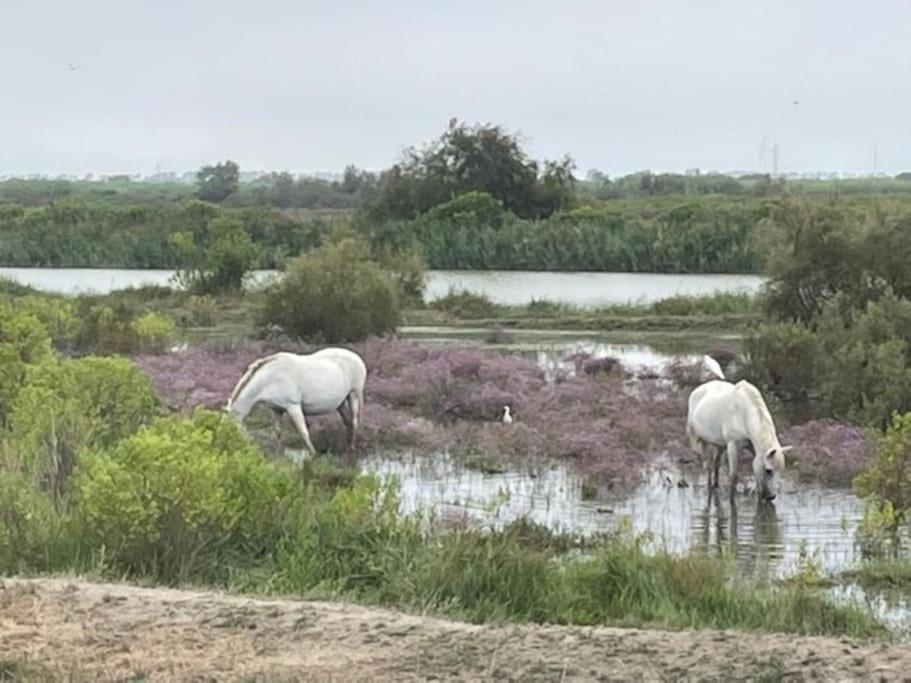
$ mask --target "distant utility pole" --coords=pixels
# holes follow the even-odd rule
[[[773,156],[773,166],[772,175],[777,177],[778,173],[779,155],[779,144],[775,143],[772,148]]]

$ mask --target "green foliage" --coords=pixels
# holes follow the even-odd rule
[[[104,547],[107,560],[118,570],[170,582],[198,579],[214,580],[226,573],[225,560],[243,555],[255,559],[276,522],[279,505],[288,490],[289,480],[268,467],[255,445],[244,437],[237,424],[222,414],[199,410],[192,419],[163,418],[109,449],[86,454],[75,477],[76,514],[88,542],[96,548]]]
[[[221,217],[210,220],[198,239],[188,233],[177,233],[172,238],[180,256],[181,267],[177,274],[177,280],[183,286],[198,293],[210,293],[241,290],[245,274],[254,266],[258,253],[257,248],[239,220]]]
[[[190,323],[195,326],[213,326],[217,313],[217,305],[214,299],[209,295],[204,295],[200,296],[194,295],[189,298],[187,305],[190,316]]]
[[[53,355],[49,336],[45,328],[35,316],[0,300],[0,423],[6,423],[13,401],[23,382],[29,365],[49,361]]]
[[[438,310],[443,311],[456,318],[469,319],[486,318],[493,317],[497,311],[497,307],[490,298],[483,294],[478,294],[467,291],[450,290],[446,295],[431,302],[431,307]]]
[[[18,309],[34,316],[47,330],[54,348],[60,351],[67,351],[73,348],[81,330],[81,321],[72,302],[59,297],[35,294],[21,297],[14,302]]]
[[[462,226],[482,226],[494,228],[501,227],[507,214],[502,203],[487,192],[473,191],[462,194],[449,201],[436,205],[423,214],[422,221],[430,225],[437,223],[446,223]]]
[[[575,200],[573,164],[568,157],[558,162],[546,163],[542,174],[536,161],[528,159],[519,136],[494,125],[478,125],[470,127],[453,119],[445,132],[423,150],[410,149],[405,152],[402,161],[380,175],[376,193],[369,201],[367,207],[370,217],[375,220],[402,219],[413,218],[457,196],[470,192],[486,192],[515,214],[527,218],[547,216],[558,210],[569,207]]]
[[[754,380],[783,399],[803,398],[815,394],[826,413],[844,420],[864,425],[885,427],[894,411],[905,412],[911,410],[911,301],[897,298],[888,291],[862,308],[853,308],[845,294],[836,295],[823,305],[821,312],[812,323],[781,323],[761,326],[745,343]]]
[[[426,264],[419,250],[414,247],[397,251],[385,249],[380,256],[379,261],[380,265],[396,282],[400,302],[404,305],[422,305],[425,287]]]
[[[153,312],[149,312],[135,319],[132,323],[132,330],[137,339],[139,350],[143,352],[154,353],[163,353],[169,350],[176,338],[176,325],[169,317]]]
[[[202,166],[197,174],[197,196],[204,201],[221,202],[238,189],[239,183],[239,166],[234,162],[229,160],[215,165]]]
[[[48,498],[36,490],[28,479],[19,472],[0,470],[0,574],[13,574],[35,568],[47,568],[51,563],[50,556],[58,545],[63,533],[63,523]]]
[[[398,323],[399,311],[396,285],[371,257],[369,247],[356,239],[345,238],[338,242],[325,245],[289,263],[283,278],[266,292],[264,306],[260,316],[261,324],[277,324],[287,332],[300,338],[321,339],[326,342],[355,341],[374,334],[380,334],[393,330]]]
[[[867,500],[862,530],[875,540],[897,541],[899,527],[906,522],[911,511],[911,413],[900,414],[895,413],[888,428],[880,438],[875,457],[855,480],[854,485],[859,494]]]
[[[744,349],[749,365],[748,371],[754,383],[769,389],[776,395],[787,400],[805,398],[818,387],[819,366],[824,362],[820,355],[820,345],[817,335],[803,325],[796,323],[775,323],[761,325],[744,340]]]
[[[150,421],[157,411],[157,402],[149,378],[126,359],[88,357],[80,359],[44,362],[29,368],[26,381],[15,397],[10,415],[13,441],[25,470],[57,501],[62,500],[67,481],[78,461],[78,456],[83,449],[108,447]]]

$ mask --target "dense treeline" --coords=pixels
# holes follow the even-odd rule
[[[184,268],[214,278],[206,251],[212,244],[231,245],[233,258],[241,264],[269,269],[322,243],[326,234],[343,222],[369,239],[377,255],[400,251],[422,254],[428,266],[436,269],[591,270],[687,273],[758,273],[760,227],[774,207],[786,205],[788,196],[796,191],[823,203],[838,195],[850,199],[831,210],[851,222],[874,210],[882,197],[911,201],[911,173],[889,178],[787,182],[759,174],[736,178],[718,174],[656,174],[645,172],[614,179],[594,171],[580,182],[572,158],[536,161],[527,155],[521,135],[491,124],[468,125],[454,119],[439,137],[420,148],[408,148],[394,166],[376,175],[349,165],[337,182],[276,172],[244,182],[240,167],[230,160],[201,167],[194,182],[133,182],[126,176],[96,182],[12,179],[0,182],[0,266]]]
[[[774,248],[769,225],[801,224],[807,211],[843,225],[842,232],[861,242],[875,217],[911,209],[911,197],[895,196],[884,205],[882,197],[848,197],[840,200],[816,199],[797,205],[790,198],[658,197],[592,203],[536,220],[522,220],[487,193],[472,192],[432,208],[415,219],[375,221],[358,214],[295,212],[264,208],[239,208],[191,200],[179,203],[123,205],[67,199],[36,207],[0,203],[0,264],[10,266],[178,268],[187,265],[181,258],[181,236],[188,236],[203,244],[213,221],[227,219],[244,231],[256,249],[253,267],[272,268],[323,243],[333,230],[357,231],[370,241],[377,255],[404,250],[421,252],[429,268],[439,269],[586,270],[683,273],[759,273],[761,253]],[[902,252],[895,248],[881,255],[882,263],[890,263],[889,282],[905,269]],[[812,251],[806,257],[842,259],[846,255]],[[803,278],[799,262],[787,276],[791,280]],[[876,239],[902,239],[897,229]],[[786,251],[776,256],[776,263],[790,262]],[[862,262],[852,257],[847,266],[857,270]],[[825,249],[834,249],[841,237],[835,236]],[[788,301],[803,301],[808,296],[806,284],[799,298]],[[810,228],[801,228],[805,240]]]

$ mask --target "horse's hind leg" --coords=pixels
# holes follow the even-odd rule
[[[356,446],[356,437],[359,427],[361,419],[361,412],[363,404],[363,390],[355,390],[349,394],[348,401],[351,414],[351,421],[352,425],[349,440],[349,448],[353,451]]]
[[[316,455],[316,450],[313,445],[308,430],[303,412],[300,405],[294,405],[286,409],[303,440],[306,447],[312,455]]]
[[[722,448],[712,444],[712,467],[714,474],[714,488],[719,487],[719,473],[722,457]]]
[[[733,500],[736,492],[737,474],[737,468],[739,452],[739,445],[737,441],[732,441],[727,443],[727,451],[729,472],[730,488],[730,495]]]
[[[347,441],[347,445],[349,452],[353,449],[352,445],[353,441],[354,428],[353,417],[353,413],[351,406],[350,395],[338,408],[338,412],[341,417],[346,429]]]

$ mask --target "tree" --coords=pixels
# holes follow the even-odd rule
[[[422,150],[408,149],[401,161],[381,175],[377,196],[370,204],[369,212],[373,218],[382,219],[396,218],[409,219],[467,192],[486,192],[498,200],[510,211],[523,218],[541,218],[571,204],[575,197],[572,159],[567,157],[558,162],[545,162],[543,174],[539,178],[540,165],[526,154],[519,135],[492,124],[469,126],[454,119],[440,137]]]
[[[219,164],[203,166],[197,173],[198,197],[205,201],[220,202],[238,190],[239,184],[239,166],[234,162],[229,160]]]
[[[172,241],[176,247],[181,265],[176,276],[179,283],[197,293],[214,293],[241,289],[244,276],[254,265],[259,255],[259,250],[239,220],[225,217],[216,217],[208,223],[202,235],[196,240],[191,233],[183,232],[172,235]]]

